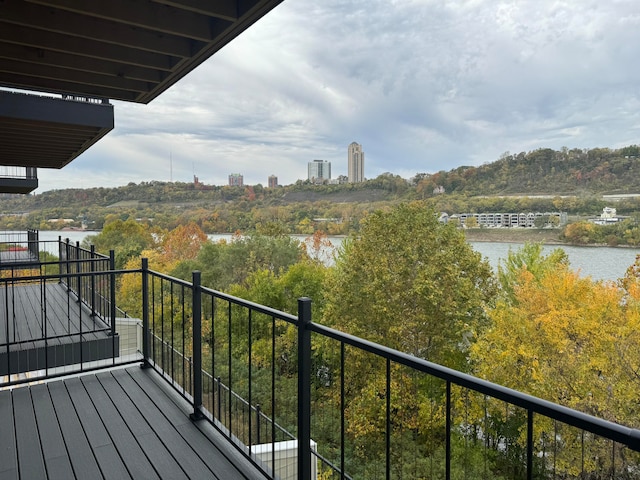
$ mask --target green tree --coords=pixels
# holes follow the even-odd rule
[[[257,234],[249,236],[236,236],[229,242],[205,243],[194,260],[183,261],[170,273],[175,276],[189,280],[193,270],[200,270],[202,274],[202,284],[219,290],[227,290],[232,284],[243,285],[251,273],[261,270],[267,270],[275,274],[280,273],[307,256],[299,241],[288,236],[269,237]]]
[[[515,251],[510,249],[508,253],[507,258],[501,261],[498,266],[498,279],[500,287],[500,293],[508,302],[512,303],[516,300],[515,293],[516,288],[521,284],[521,280],[522,272],[526,270],[538,281],[547,273],[561,266],[568,266],[569,262],[567,254],[562,249],[558,248],[554,250],[547,256],[543,255],[543,245],[540,243],[526,243],[523,247]]]
[[[84,247],[94,244],[97,252],[106,253],[114,249],[116,260],[116,268],[120,269],[126,264],[129,259],[139,257],[143,250],[151,248],[155,243],[151,232],[147,226],[141,224],[132,219],[125,220],[115,219],[106,224],[102,232],[96,235],[86,237],[83,242]]]
[[[347,239],[337,257],[334,271],[328,282],[327,291],[328,304],[324,319],[324,323],[342,330],[423,358],[465,370],[465,354],[459,345],[486,324],[485,310],[496,292],[490,265],[466,243],[464,233],[452,226],[439,223],[435,212],[416,202],[397,206],[384,211],[377,211],[368,216],[362,226],[360,236]]]
[[[327,282],[323,323],[340,330],[452,368],[468,370],[467,358],[469,344],[487,324],[486,308],[492,303],[496,290],[490,266],[465,240],[464,233],[452,226],[439,223],[435,212],[416,202],[372,213],[362,221],[360,237],[353,236],[344,243]],[[348,369],[345,374],[345,418],[350,445],[358,446],[350,454],[349,470],[367,478],[384,464],[384,444],[380,432],[385,430],[385,362],[361,350],[348,349]],[[414,455],[439,461],[443,446],[440,433],[445,422],[441,411],[433,412],[432,405],[444,405],[444,385],[426,375],[420,377],[393,363],[391,367],[391,397],[394,475],[402,476],[407,448],[411,445]],[[331,342],[327,342],[315,350],[315,364],[330,371],[328,378],[340,378],[339,353]],[[317,392],[324,392],[326,404],[340,405],[341,394],[335,382],[327,381],[326,385],[319,385]]]

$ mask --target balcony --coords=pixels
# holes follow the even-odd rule
[[[37,168],[33,167],[9,167],[5,166],[0,168],[0,192],[5,193],[11,193],[26,194],[31,192],[38,188]]]
[[[640,432],[523,394],[311,322],[311,300],[299,299],[297,315],[287,314],[201,286],[199,271],[187,282],[150,270],[145,259],[137,270],[115,270],[110,257],[63,242],[45,248],[57,250],[58,258],[15,270],[3,279],[5,292],[22,286],[61,287],[70,310],[51,308],[50,295],[36,297],[32,316],[51,322],[59,316],[71,323],[69,311],[83,309],[104,321],[114,346],[103,359],[85,356],[89,326],[81,322],[69,336],[81,353],[59,364],[47,350],[23,360],[19,373],[6,365],[9,355],[0,358],[6,372],[0,393],[0,428],[6,438],[0,449],[0,476],[10,478],[82,477],[237,478],[639,478]],[[350,388],[354,370],[359,378],[370,376],[374,390],[369,398],[355,397]],[[367,452],[362,452],[355,429],[368,436]],[[16,294],[14,303],[0,304],[3,311],[10,311],[22,302]],[[0,328],[10,332],[11,321],[4,319]],[[47,345],[58,339],[47,335],[40,339]],[[126,303],[128,312],[117,309]]]
[[[0,185],[16,189],[20,184],[24,190],[35,182],[35,186],[31,191],[38,186],[34,168],[62,168],[80,155],[97,142],[114,128],[114,118],[113,105],[106,101],[71,95],[66,95],[62,98],[4,91],[0,91],[0,161],[0,165],[27,168],[27,177],[19,184],[5,180]],[[1,190],[10,193],[15,193],[9,190]],[[23,190],[18,193],[29,193]],[[30,173],[34,178],[28,178]]]

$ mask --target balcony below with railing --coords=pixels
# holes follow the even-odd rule
[[[9,446],[0,450],[0,476],[41,479],[58,471],[80,479],[86,471],[103,477],[336,479],[355,478],[577,478],[640,478],[640,431],[581,413],[313,323],[309,299],[301,299],[295,316],[202,287],[198,271],[187,282],[149,269],[145,259],[137,270],[114,270],[111,258],[60,241],[58,258],[42,263],[28,281],[43,286],[55,281],[67,292],[70,309],[93,304],[118,339],[106,359],[91,359],[83,355],[64,366],[28,360],[22,373],[3,376],[0,394],[0,432],[8,431]],[[372,382],[371,396],[365,398],[351,385],[366,378]],[[7,290],[18,282],[18,277],[3,278]],[[55,311],[45,304],[47,321]],[[82,334],[74,336],[81,345],[87,340]],[[116,307],[127,303],[128,315]]]
[[[31,193],[38,188],[39,184],[37,174],[37,167],[0,166],[0,193],[25,194]]]

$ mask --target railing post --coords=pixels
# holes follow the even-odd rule
[[[217,419],[221,422],[222,422],[221,418],[222,404],[221,406],[222,398],[221,378],[219,375],[216,379],[217,385],[216,389],[217,393]]]
[[[260,404],[256,404],[255,410],[256,412],[256,444],[260,444],[261,430],[260,426],[261,412],[261,408]]]
[[[142,368],[146,368],[150,367],[149,360],[148,362],[150,352],[149,347],[150,334],[149,329],[149,290],[148,267],[148,258],[142,258],[142,338],[142,346],[143,362],[141,366]]]
[[[76,260],[75,265],[76,263],[77,291],[77,303],[82,303],[82,297],[83,299],[82,290],[82,282],[81,269],[82,265],[80,255],[80,242],[76,240],[75,252]]]
[[[63,248],[62,237],[58,235],[58,249],[59,273],[62,274],[63,270],[62,266],[63,258]],[[62,276],[60,276],[59,279],[59,283],[62,283]]]
[[[305,297],[298,299],[298,436],[298,480],[311,480],[311,390],[311,331],[309,327],[311,320],[311,299]]]
[[[65,239],[65,274],[70,274],[70,247],[69,238]],[[65,276],[65,280],[67,292],[71,291],[71,277],[69,276]]]
[[[116,335],[116,287],[115,266],[115,254],[114,250],[110,250],[109,255],[109,268],[111,272],[110,275],[110,313],[109,313],[111,320],[111,335]]]
[[[91,315],[94,319],[94,323],[95,321],[96,312],[95,309],[96,300],[95,287],[96,287],[95,280],[95,262],[94,264],[95,256],[95,245],[92,244],[90,247],[90,255],[91,287],[91,297],[90,301],[91,305]]]
[[[194,421],[204,418],[202,411],[202,357],[201,334],[201,271],[192,271],[193,295],[193,302],[192,306],[193,318],[193,332],[192,336],[193,352],[193,404],[194,410],[190,417]]]

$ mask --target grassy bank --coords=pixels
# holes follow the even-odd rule
[[[468,242],[509,242],[514,243],[537,242],[541,242],[545,244],[565,244],[560,238],[561,230],[557,229],[503,228],[496,229],[494,228],[478,228],[474,229],[466,229],[465,234]]]

